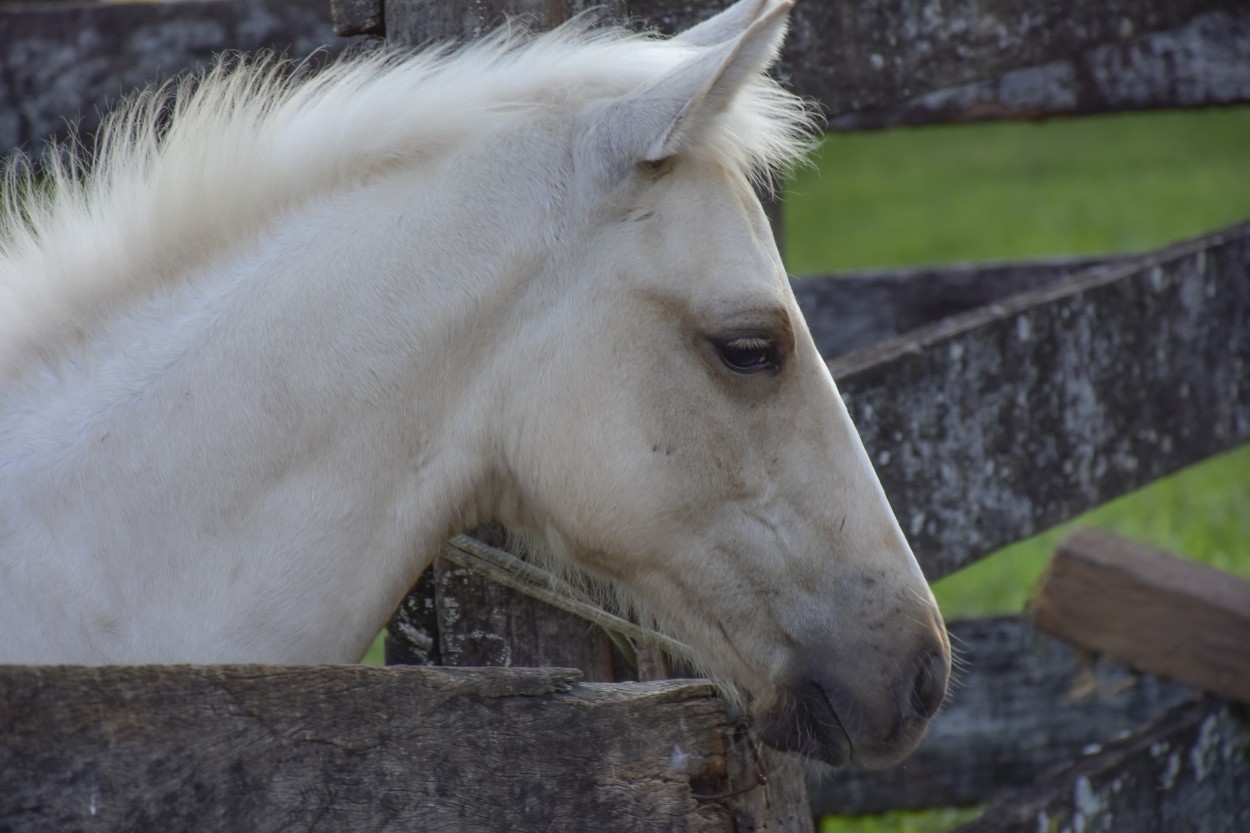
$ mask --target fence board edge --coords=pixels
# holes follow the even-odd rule
[[[931,580],[1138,487],[1250,439],[1250,224],[1242,224],[1159,250],[1133,262],[1095,270],[952,317],[898,339],[833,360],[829,364],[902,525]]]

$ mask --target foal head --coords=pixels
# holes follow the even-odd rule
[[[707,671],[740,687],[752,701],[756,725],[765,741],[837,764],[886,765],[913,749],[943,697],[949,670],[949,646],[939,612],[794,299],[763,211],[743,168],[732,159],[743,121],[726,119],[739,95],[784,95],[761,76],[780,48],[789,2],[747,0],[685,35],[691,56],[641,90],[590,105],[579,114],[566,200],[569,249],[555,260],[542,319],[515,348],[534,358],[531,370],[519,370],[500,414],[511,487],[505,521],[540,539],[562,560],[612,581],[667,628],[693,646]]]

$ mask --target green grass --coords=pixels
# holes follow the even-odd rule
[[[384,640],[387,632],[383,629],[375,638],[370,647],[361,661],[363,665],[378,666],[382,666],[385,664],[384,659]]]
[[[1198,112],[1138,114],[1043,123],[930,128],[828,137],[817,156],[817,168],[798,172],[786,195],[786,257],[792,274],[810,274],[874,267],[1145,250],[1250,217],[1250,108]],[[1250,578],[1250,446],[1245,446],[1160,481],[1035,538],[1020,542],[934,585],[938,600],[947,618],[1021,611],[1026,605],[1058,539],[1076,524],[1098,526]],[[937,833],[967,819],[967,810],[822,820],[821,833]]]
[[[798,275],[854,268],[1146,249],[1250,217],[1250,108],[1215,111],[1124,115],[1066,121],[943,127],[830,136],[819,151],[816,168],[800,170],[786,193],[786,251],[789,271]]]
[[[818,833],[931,833],[935,831],[946,831],[977,816],[977,809],[959,808],[920,812],[908,811],[897,811],[875,816],[848,818],[826,817],[818,827]]]

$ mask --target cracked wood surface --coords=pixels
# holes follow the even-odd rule
[[[811,829],[807,816],[787,820],[764,815],[785,789],[757,784],[755,754],[706,682],[678,681],[608,685],[577,682],[578,672],[562,669],[492,669],[224,666],[48,667],[6,666],[0,677],[0,831],[232,830],[437,831],[706,831]]]

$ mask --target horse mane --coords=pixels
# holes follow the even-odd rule
[[[338,60],[319,72],[269,55],[222,57],[207,71],[140,92],[105,118],[90,152],[74,139],[68,153],[55,146],[38,167],[21,153],[8,162],[0,218],[0,365],[35,334],[78,332],[102,308],[188,274],[196,266],[258,239],[273,219],[313,199],[347,188],[400,163],[435,155],[482,130],[541,106],[577,106],[640,88],[694,53],[694,46],[621,29],[592,29],[584,17],[537,37],[511,25],[460,49],[443,47],[417,52],[389,48]],[[695,147],[770,187],[776,173],[800,158],[809,147],[811,108],[764,75],[748,85]]]

